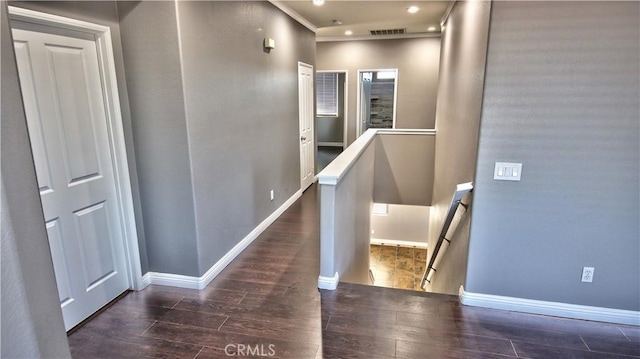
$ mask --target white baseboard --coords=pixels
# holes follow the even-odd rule
[[[640,326],[640,311],[634,311],[588,306],[544,301],[510,297],[467,292],[461,285],[459,294],[461,303],[465,305],[520,312],[569,318]]]
[[[139,290],[141,290],[147,287],[151,284],[151,276],[149,271],[142,276],[142,288]]]
[[[376,245],[387,245],[414,248],[412,247],[421,248],[427,248],[428,243],[424,242],[418,242],[398,240],[387,239],[375,238],[371,238],[369,243]]]
[[[303,191],[299,190],[268,217],[256,227],[218,261],[203,275],[199,277],[181,275],[168,273],[150,272],[146,273],[143,277],[143,286],[145,287],[151,284],[177,287],[193,289],[203,289],[234,259],[291,206],[295,201],[301,197]]]
[[[337,288],[339,281],[339,274],[340,273],[336,272],[333,277],[319,276],[318,279],[318,289],[334,290]]]
[[[202,277],[188,276],[168,273],[154,272],[148,272],[143,278],[148,276],[148,281],[144,281],[148,283],[148,284],[168,286],[192,289],[202,289],[207,286],[204,283],[204,276]]]

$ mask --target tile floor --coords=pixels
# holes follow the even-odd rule
[[[402,247],[387,245],[371,245],[370,254],[370,266],[375,279],[374,286],[423,291],[420,287],[420,282],[426,267],[426,259],[427,249]]]

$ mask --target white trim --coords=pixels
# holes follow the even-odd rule
[[[359,69],[357,72],[357,92],[356,115],[356,138],[362,135],[362,131],[361,127],[362,123],[361,118],[361,74],[364,72],[395,72],[394,89],[393,111],[392,130],[396,128],[397,101],[398,89],[398,82],[399,72],[398,68],[383,68],[381,69]]]
[[[123,126],[118,90],[110,27],[73,19],[12,6],[8,6],[9,16],[11,20],[68,30],[94,35],[98,57],[102,87],[105,98],[105,108],[107,113],[109,137],[115,181],[116,194],[122,225],[122,232],[127,265],[129,288],[139,290],[144,287],[142,275],[135,216]]]
[[[393,112],[393,114],[392,128],[396,130],[397,121],[397,117],[398,97],[398,93],[399,73],[399,69],[395,69],[394,90]]]
[[[440,23],[441,27],[444,26],[448,19],[457,1],[455,0],[451,0],[448,7],[447,8],[441,19]]]
[[[512,311],[561,317],[622,324],[640,326],[640,312],[608,308],[535,300],[503,296],[466,292],[461,285],[459,293],[461,303],[465,305]]]
[[[187,276],[167,273],[149,272],[144,276],[148,276],[148,280],[149,284],[158,285],[168,286],[192,289],[203,289],[208,283],[204,285],[204,276],[202,277]]]
[[[359,137],[330,163],[319,173],[317,175],[320,185],[337,185],[356,162],[358,158],[362,155],[369,145],[375,138],[377,133],[375,129],[369,129],[364,134]]]
[[[83,21],[46,13],[31,10],[13,6],[8,6],[9,18],[13,20],[52,27],[99,35],[106,32],[110,32],[110,27]]]
[[[297,73],[298,89],[298,104],[299,110],[298,117],[299,131],[297,136],[298,140],[300,157],[299,156],[300,170],[301,190],[303,191],[316,181],[317,177],[315,173],[316,171],[316,156],[317,154],[316,133],[315,129],[316,125],[316,116],[315,112],[316,106],[316,90],[315,67],[302,61],[298,61]],[[303,114],[302,116],[303,107],[301,103],[302,98],[301,94],[300,77],[302,68],[306,68],[311,70],[311,97],[312,105],[311,114],[310,145],[314,151],[312,160],[313,160],[312,168],[314,175],[313,181],[307,185],[303,182],[304,175],[302,166],[304,162],[303,159],[304,154],[302,148],[303,141],[301,139],[302,128],[303,126],[302,122]]]
[[[348,148],[348,123],[349,115],[348,117],[349,109],[348,97],[349,89],[349,70],[344,70],[345,77],[344,90],[344,114],[343,143],[343,149]]]
[[[302,191],[300,190],[295,193],[284,203],[280,207],[264,220],[218,261],[203,275],[199,277],[157,272],[148,272],[144,277],[144,283],[149,284],[170,286],[193,289],[203,289],[228,265],[248,246],[292,205],[295,201],[301,197]]]
[[[305,27],[315,33],[317,32],[317,27],[295,11],[290,8],[284,4],[280,1],[273,0],[269,0],[269,2],[286,14]]]
[[[343,143],[342,147],[347,149],[348,143],[348,99],[349,86],[348,88],[349,80],[349,70],[316,70],[316,73],[333,73],[344,74],[345,78],[343,92],[344,90],[343,127]],[[317,145],[320,146],[320,144]]]
[[[356,117],[355,138],[354,142],[362,135],[360,127],[361,127],[361,121],[360,117],[361,109],[361,75],[359,69],[356,73]]]
[[[441,37],[441,32],[430,32],[428,33],[413,33],[401,35],[373,35],[351,36],[337,36],[317,37],[315,42],[333,42],[356,41],[361,41],[384,40],[406,39],[423,38],[437,38]]]
[[[337,272],[336,271],[333,277],[319,276],[318,279],[318,287],[319,289],[332,290],[336,290],[339,282],[339,273]]]
[[[433,136],[437,133],[435,129],[377,129],[377,134],[380,135],[422,135]]]
[[[151,274],[149,274],[153,272],[146,272],[142,277],[142,288],[141,288],[137,290],[141,290],[147,287],[151,284],[152,280],[151,279]]]
[[[399,240],[376,238],[370,238],[370,243],[374,245],[387,245],[403,247],[414,248],[422,248],[426,249],[429,243],[423,242],[418,242]]]

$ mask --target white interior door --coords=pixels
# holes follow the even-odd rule
[[[102,89],[96,42],[92,40],[14,29],[14,42],[30,137],[61,306],[66,328],[70,329],[129,288],[121,214],[118,204],[104,93]]]
[[[299,109],[300,135],[300,149],[301,187],[303,191],[310,186],[314,181],[315,176],[314,171],[315,142],[314,137],[314,73],[312,66],[304,63],[299,63],[298,68]]]

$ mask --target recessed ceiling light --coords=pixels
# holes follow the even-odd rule
[[[407,8],[407,12],[408,12],[412,14],[413,14],[417,13],[420,9],[416,6],[409,6],[411,7]]]
[[[348,31],[345,31],[345,35],[349,36],[353,34],[354,33],[350,30],[346,30]]]
[[[326,0],[314,0],[312,1],[314,5],[319,6],[323,5],[325,1]]]
[[[427,31],[431,32],[436,31],[437,27],[436,29],[436,26],[429,26],[427,29]]]

